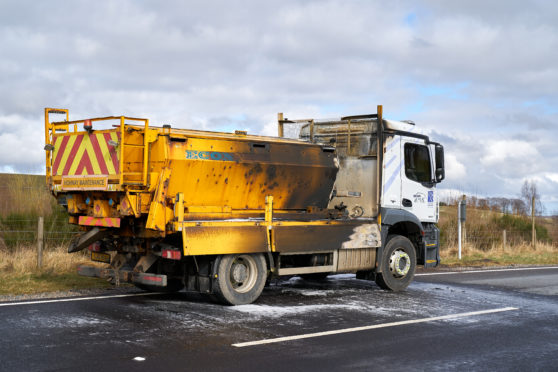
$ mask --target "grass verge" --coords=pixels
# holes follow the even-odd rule
[[[0,274],[0,279],[2,282],[0,289],[0,295],[13,295],[32,294],[48,292],[97,288],[108,288],[113,286],[109,283],[97,278],[82,277],[74,273],[40,273],[38,274],[6,275]]]
[[[558,247],[553,246],[552,244],[538,243],[536,249],[531,246],[526,244],[509,247],[505,249],[501,246],[496,246],[487,250],[480,250],[471,245],[464,245],[462,251],[462,259],[458,260],[458,248],[454,246],[442,250],[440,255],[444,266],[488,266],[511,265],[554,265],[558,264]]]
[[[68,254],[66,246],[50,247],[43,252],[43,264],[41,268],[37,268],[37,259],[36,252],[34,247],[19,246],[14,249],[0,251],[0,295],[15,295],[70,290],[75,290],[91,288],[109,288],[111,284],[101,279],[77,276],[77,266],[84,263],[93,264],[89,259],[87,252]]]

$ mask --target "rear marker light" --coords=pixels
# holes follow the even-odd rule
[[[143,280],[157,282],[162,282],[162,278],[161,277],[151,276],[144,275],[143,278]]]
[[[95,252],[100,252],[102,247],[100,242],[96,242],[92,244],[88,247],[89,252],[90,251]]]
[[[164,258],[176,260],[180,260],[181,258],[181,252],[177,250],[163,250],[162,253],[162,257]]]

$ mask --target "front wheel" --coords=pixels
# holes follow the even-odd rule
[[[413,245],[408,238],[398,235],[388,237],[388,242],[384,250],[380,265],[382,272],[376,274],[376,281],[377,285],[384,289],[395,291],[401,291],[407,288],[413,279],[416,267],[416,253]]]
[[[225,255],[218,257],[215,263],[214,285],[213,289],[216,296],[219,301],[225,304],[236,305],[248,304],[254,302],[261,294],[265,285],[267,277],[267,270],[265,258],[262,254],[242,254],[238,255]]]

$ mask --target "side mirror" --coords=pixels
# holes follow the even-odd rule
[[[436,143],[435,148],[435,182],[438,183],[442,181],[445,177],[444,156],[444,149],[442,145]]]

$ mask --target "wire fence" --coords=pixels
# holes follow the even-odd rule
[[[507,228],[505,229],[486,229],[477,227],[469,229],[463,226],[462,233],[462,244],[466,244],[480,250],[487,250],[495,248],[512,248],[516,246],[524,246],[533,244],[533,236],[531,230]],[[541,244],[552,245],[558,248],[558,228],[554,226],[548,227],[537,226],[535,234],[535,244]],[[458,245],[458,234],[457,229],[453,226],[445,226],[441,231],[441,248],[454,247]]]
[[[40,175],[4,174],[0,176],[0,250],[10,250],[19,246],[30,246],[38,243],[38,230],[39,218],[44,216],[42,241],[45,247],[56,246],[69,242],[78,230],[76,226],[68,223],[68,214],[65,208],[59,204],[47,187],[45,181],[45,177]]]
[[[0,231],[0,236],[5,242],[12,241],[17,244],[18,243],[35,242],[37,239],[37,231],[25,230],[6,230],[4,231]],[[67,240],[69,241],[76,233],[63,232],[59,232],[55,231],[53,232],[44,232],[44,237],[42,238],[46,241],[54,241],[63,242]]]
[[[27,246],[36,244],[38,240],[38,218],[17,218],[13,219],[7,218],[0,218],[0,249],[8,249],[23,245]],[[76,234],[76,228],[72,225],[68,224],[67,219],[61,220],[55,216],[49,216],[44,223],[43,240],[45,247],[52,246],[57,246],[67,244]]]

